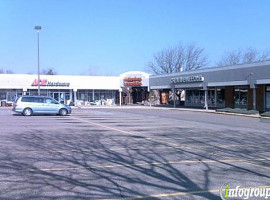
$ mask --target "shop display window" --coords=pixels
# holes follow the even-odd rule
[[[248,89],[246,88],[235,88],[234,91],[234,104],[236,108],[247,108],[247,97]]]
[[[114,90],[78,90],[77,93],[77,103],[81,105],[112,105],[115,103],[116,91]]]
[[[222,89],[218,88],[217,91],[217,107],[224,106],[225,106],[225,89]]]
[[[209,107],[224,107],[225,105],[225,89],[221,88],[217,88],[215,92],[215,88],[209,88],[207,92],[208,92],[207,102]],[[199,106],[201,107],[205,105],[205,91],[203,90],[198,89],[196,90],[186,90],[186,100],[185,104],[188,106]]]

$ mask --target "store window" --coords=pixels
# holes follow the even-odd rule
[[[185,105],[190,106],[204,106],[205,100],[204,91],[202,90],[186,90],[186,100]]]
[[[208,106],[210,107],[214,107],[215,105],[215,89],[209,89],[208,92],[208,99],[207,103],[208,101]]]
[[[217,88],[217,107],[224,107],[225,105],[225,89]]]
[[[0,100],[6,100],[6,91],[0,91]]]
[[[211,107],[224,107],[225,105],[225,89],[223,88],[216,88],[218,89],[212,88],[208,88],[208,100],[207,98],[208,106]],[[199,90],[199,89],[197,90],[186,90],[186,98],[185,105],[190,106],[201,106],[199,107],[205,106],[205,91],[203,90]]]
[[[234,104],[236,108],[247,108],[247,100],[248,90],[247,88],[243,88],[239,87],[238,89],[237,86],[234,90]]]
[[[185,101],[186,99],[186,104],[193,104],[193,91],[191,90],[186,90],[186,97]]]
[[[78,90],[77,95],[77,103],[81,105],[111,105],[115,104],[116,91],[114,90]]]

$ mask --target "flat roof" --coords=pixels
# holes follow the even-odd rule
[[[150,75],[150,78],[167,77],[167,76],[182,75],[186,75],[196,73],[210,72],[217,71],[228,70],[235,69],[246,68],[258,66],[264,66],[269,65],[270,67],[270,59],[269,61],[257,62],[256,62],[245,64],[232,65],[219,67],[212,67],[200,69],[187,71],[173,73],[161,74],[154,75]]]

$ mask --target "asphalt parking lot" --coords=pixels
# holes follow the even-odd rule
[[[133,109],[106,108],[102,109],[74,109],[72,115],[64,117],[56,116],[36,116],[26,117],[14,114],[8,109],[0,109],[0,199],[104,199],[147,199],[151,200],[164,199],[197,199],[220,199],[219,190],[222,184],[229,183],[231,187],[241,186],[243,187],[270,186],[270,139],[270,120],[206,113],[173,110],[151,109]]]

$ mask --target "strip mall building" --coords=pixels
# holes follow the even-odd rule
[[[40,92],[42,96],[50,96],[63,103],[69,104],[73,103],[77,105],[112,105],[120,103],[120,98],[122,104],[135,103],[142,101],[145,101],[149,97],[145,94],[149,91],[149,74],[138,71],[125,72],[119,76],[77,76],[55,75],[41,75],[40,80]],[[24,95],[38,95],[38,84],[37,75],[19,74],[0,74],[0,98],[1,102],[6,102],[10,104],[19,96]]]
[[[270,61],[257,63],[247,64],[231,66],[219,67],[183,72],[171,74],[159,75],[150,76],[150,90],[158,90],[160,93],[161,103],[168,103],[166,102],[170,97],[170,93],[176,94],[185,90],[185,98],[184,105],[189,107],[220,108],[230,107],[231,108],[238,108],[255,109],[262,112],[270,109]],[[177,95],[172,95],[174,103]]]
[[[255,109],[262,112],[270,110],[270,61],[256,63],[222,67],[218,67],[170,74],[152,75],[139,71],[133,71],[124,73],[119,76],[75,76],[53,75],[41,75],[41,80],[40,85],[41,91],[41,95],[50,96],[60,101],[68,104],[73,102],[77,105],[109,105],[118,104],[141,103],[148,105],[166,104],[179,105],[190,107],[213,108],[226,108],[224,107],[237,108]],[[8,102],[14,101],[17,96],[24,95],[37,95],[38,88],[37,75],[15,74],[0,74],[0,100]]]

